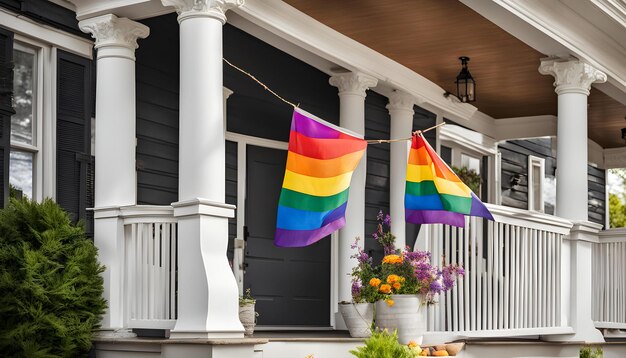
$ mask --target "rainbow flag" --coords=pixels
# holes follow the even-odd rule
[[[300,247],[312,244],[339,229],[345,225],[345,213],[352,174],[364,154],[367,143],[357,135],[318,118],[296,107],[293,114],[285,175],[279,201],[275,239],[275,245],[283,247]]]
[[[437,154],[421,134],[413,135],[407,168],[405,195],[405,217],[407,222],[419,224],[441,223],[461,227],[465,226],[465,215],[478,216],[491,220],[495,220],[490,212],[478,198],[457,176]]]

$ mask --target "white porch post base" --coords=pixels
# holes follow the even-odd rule
[[[94,243],[98,250],[98,261],[107,268],[102,275],[104,282],[104,291],[103,296],[107,302],[108,306],[101,323],[101,329],[105,331],[111,331],[115,332],[124,328],[125,324],[124,319],[124,307],[123,266],[125,253],[124,248],[124,227],[121,215],[120,207],[108,207],[104,208],[96,208],[94,216]]]
[[[174,215],[178,220],[178,315],[175,327],[171,332],[170,338],[242,338],[244,330],[238,318],[238,287],[226,256],[228,231],[228,218],[234,217],[235,206],[227,204],[208,201],[201,199],[172,203]]]
[[[586,221],[579,221],[574,223],[569,236],[564,242],[564,246],[569,246],[569,250],[564,247],[563,254],[563,261],[569,260],[569,285],[566,284],[562,286],[561,300],[564,313],[569,313],[569,322],[565,323],[574,329],[575,335],[563,335],[545,336],[544,340],[553,341],[588,342],[604,342],[604,338],[601,332],[595,328],[592,318],[592,242],[597,241],[598,232],[602,229],[601,225]],[[562,270],[568,266],[562,266]]]

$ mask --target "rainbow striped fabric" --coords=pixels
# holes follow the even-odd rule
[[[352,174],[364,154],[367,145],[366,141],[356,135],[314,116],[300,109],[295,109],[293,114],[285,175],[279,201],[275,239],[275,245],[283,247],[300,247],[312,244],[339,229],[345,225],[345,213]]]
[[[478,198],[457,176],[437,154],[421,134],[413,135],[407,168],[405,196],[405,213],[406,221],[417,224],[441,223],[461,227],[465,227],[465,215],[478,216],[491,220],[495,220],[490,212]]]

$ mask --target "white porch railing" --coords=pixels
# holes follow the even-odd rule
[[[563,236],[568,234],[572,225],[569,221],[548,215],[492,205],[488,205],[497,222],[472,217],[466,219],[466,229],[461,229],[445,225],[430,225],[426,239],[426,248],[432,252],[433,262],[441,263],[441,257],[445,257],[446,263],[457,263],[465,267],[466,273],[449,293],[439,298],[439,303],[428,307],[428,331],[443,332],[454,336],[483,337],[551,334],[572,332],[570,327],[563,327],[561,313],[561,280],[566,278],[561,271],[561,251]]]
[[[125,250],[124,270],[125,312],[126,328],[137,328],[172,329],[175,324],[177,315],[176,310],[177,227],[176,220],[173,216],[173,209],[168,206],[135,206],[121,209],[124,220]]]
[[[626,329],[626,229],[613,229],[600,232],[599,237],[599,242],[593,244],[592,269],[593,284],[592,291],[592,315],[596,328],[617,329]]]

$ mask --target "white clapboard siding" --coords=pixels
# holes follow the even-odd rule
[[[492,205],[488,205],[497,222],[472,217],[466,219],[466,228],[458,228],[445,225],[428,225],[425,246],[432,251],[434,263],[441,263],[442,258],[448,263],[461,264],[465,269],[466,275],[458,279],[456,287],[437,299],[438,303],[427,310],[427,325],[430,332],[456,333],[460,336],[498,336],[540,334],[557,334],[568,329],[561,326],[561,283],[560,256],[563,237],[569,233],[571,222],[548,215]],[[610,303],[622,297],[611,293]]]
[[[125,239],[125,257],[123,274],[124,280],[125,300],[124,315],[127,328],[172,329],[176,321],[177,224],[171,207],[149,206],[135,206],[122,209],[122,215],[124,219]]]
[[[600,233],[599,242],[593,244],[592,253],[592,275],[593,279],[592,298],[592,315],[596,328],[619,329],[626,329],[626,229],[611,229]]]

